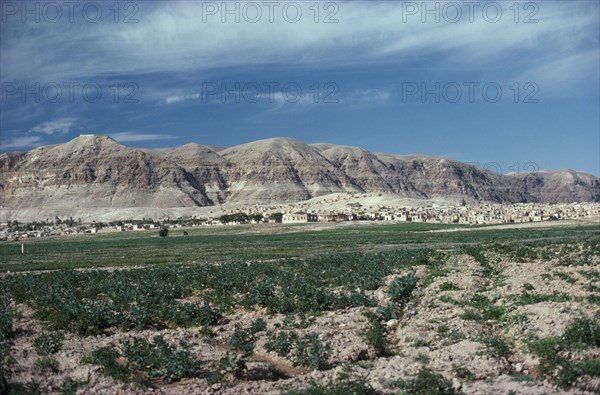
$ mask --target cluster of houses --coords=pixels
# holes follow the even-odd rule
[[[468,224],[474,225],[489,224],[524,223],[595,217],[600,219],[600,203],[582,203],[552,204],[530,203],[503,205],[499,204],[459,205],[447,205],[435,204],[419,207],[401,207],[371,206],[365,207],[359,204],[350,204],[342,210],[311,209],[303,203],[268,207],[256,207],[245,210],[229,209],[230,214],[243,213],[250,211],[250,215],[240,216],[246,220],[222,221],[225,216],[210,218],[176,219],[163,218],[158,223],[151,220],[126,223],[120,221],[115,224],[48,224],[44,223],[21,225],[9,222],[0,224],[0,241],[14,241],[24,238],[96,233],[100,231],[157,231],[162,225],[170,228],[233,225],[252,223],[280,222],[288,224],[356,221],[363,220],[423,223]]]
[[[358,210],[349,208],[338,212],[325,212],[321,210],[313,210],[309,212],[292,212],[283,215],[282,223],[333,222],[360,220],[371,220],[424,223],[467,224],[475,225],[487,224],[522,223],[584,218],[600,215],[600,203],[543,204],[535,203],[505,205],[496,204],[464,205],[434,205],[422,207],[387,207],[383,206],[371,207],[362,207]]]
[[[2,223],[0,226],[0,241],[17,241],[21,239],[30,238],[71,235],[87,233],[97,233],[97,228],[79,225],[75,226],[69,226],[65,224],[55,225],[43,225],[35,224],[29,225],[13,226],[9,223]]]

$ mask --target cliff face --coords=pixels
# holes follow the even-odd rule
[[[183,168],[166,157],[157,157],[141,151],[127,148],[106,136],[83,136],[61,145],[38,148],[17,156],[6,154],[0,155],[0,167],[3,191],[0,197],[0,204],[11,208],[34,207],[115,207],[154,206],[158,207],[200,205],[212,204],[211,200],[203,193],[197,180]]]
[[[293,139],[282,138],[263,140],[216,151],[209,147],[190,143],[174,149],[148,150],[126,148],[108,136],[79,136],[64,144],[42,147],[23,153],[7,153],[0,155],[0,205],[11,209],[34,208],[100,208],[155,207],[159,208],[204,206],[225,203],[249,204],[299,201],[331,193],[347,192],[390,193],[412,198],[447,198],[511,203],[518,202],[549,202],[600,201],[600,179],[588,174],[569,170],[536,172],[518,175],[500,175],[450,159],[418,155],[403,156],[369,152],[361,148],[323,144],[308,145]]]

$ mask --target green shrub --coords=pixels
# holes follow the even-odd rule
[[[0,342],[0,393],[8,393],[9,385],[8,383],[11,375],[11,370],[16,361],[11,354],[11,345],[7,342]]]
[[[254,351],[254,347],[253,336],[249,331],[245,329],[239,324],[235,324],[234,328],[234,332],[231,337],[229,343],[231,350],[234,351],[241,352],[243,355],[248,357],[252,355]]]
[[[367,344],[373,347],[377,356],[384,356],[389,355],[390,351],[389,350],[388,342],[385,335],[385,329],[377,315],[371,312],[368,312],[364,314],[368,320],[368,326],[362,334],[366,340]]]
[[[481,316],[480,320],[502,320],[507,310],[505,306],[499,305],[495,305],[492,300],[487,297],[483,295],[475,295],[468,301],[469,305],[476,308],[479,312]]]
[[[394,386],[404,390],[405,393],[419,395],[453,395],[462,394],[462,392],[454,389],[450,381],[426,367],[422,367],[416,377],[408,381],[403,380],[399,380],[394,383]]]
[[[540,303],[550,301],[558,302],[559,303],[569,301],[572,299],[569,295],[563,293],[551,294],[532,294],[527,292],[523,292],[516,301],[516,305],[526,305]]]
[[[33,342],[34,347],[40,356],[48,356],[57,353],[62,347],[64,339],[64,334],[60,332],[56,332],[51,334],[42,334],[35,338]]]
[[[463,319],[463,320],[467,320],[480,321],[483,319],[481,315],[477,312],[476,311],[471,309],[468,309],[464,311],[464,313],[459,317]]]
[[[463,380],[470,381],[474,380],[475,376],[470,370],[464,367],[456,365],[452,365],[452,373],[459,379]]]
[[[507,358],[511,355],[511,348],[505,340],[500,337],[496,336],[487,336],[478,340],[487,346],[488,353],[496,357],[500,357]]]
[[[268,339],[264,347],[268,351],[276,352],[279,356],[287,357],[294,344],[298,339],[298,334],[294,331],[289,331],[291,332],[281,330],[275,334],[271,333],[268,333]]]
[[[189,352],[187,342],[179,341],[179,348],[166,342],[162,336],[155,336],[151,342],[144,338],[134,337],[120,342],[120,350],[113,346],[103,347],[82,358],[82,363],[101,365],[103,374],[120,381],[147,384],[149,380],[159,379],[168,382],[176,381],[186,377],[190,377],[198,373],[198,364]]]
[[[118,362],[121,355],[117,349],[113,345],[100,348],[85,356],[81,359],[81,363],[86,364],[91,364],[100,365],[102,368],[102,373],[106,376],[111,377],[117,381],[128,382],[132,381],[137,377],[133,371],[129,368],[127,364],[122,364]],[[137,381],[141,383],[141,379]]]
[[[8,339],[12,336],[13,328],[12,319],[13,321],[13,312],[10,307],[10,303],[8,298],[5,294],[0,294],[0,342],[4,341]]]
[[[265,321],[260,317],[259,317],[254,320],[251,323],[248,329],[249,333],[252,335],[254,335],[267,329],[267,325]]]
[[[408,275],[402,276],[404,277],[394,279],[390,285],[389,290],[389,294],[392,301],[396,303],[403,304],[407,302],[412,292],[415,288],[418,281],[415,271],[411,271]]]
[[[35,365],[38,368],[44,371],[50,370],[48,371],[58,372],[59,370],[59,364],[57,360],[49,356],[43,356],[36,360]]]
[[[255,341],[254,336],[266,326],[266,323],[260,319],[261,321],[255,320],[248,328],[244,328],[241,324],[235,324],[233,333],[229,341],[229,349],[224,357],[220,358],[217,362],[212,364],[213,369],[210,374],[209,381],[211,383],[223,381],[227,375],[232,375],[237,378],[241,378],[247,369],[247,362],[254,353]]]
[[[446,325],[440,325],[437,329],[438,334],[443,338],[449,340],[449,341],[454,343],[459,341],[463,339],[464,338],[460,331],[456,330],[457,329],[452,330]]]
[[[578,349],[582,349],[590,347],[600,347],[600,325],[597,320],[593,320],[588,318],[579,318],[570,323],[563,335],[563,342],[570,347]]]
[[[461,288],[457,285],[455,283],[446,281],[439,286],[440,291],[449,291],[460,290]]]
[[[439,298],[440,301],[446,303],[454,305],[462,305],[462,303],[455,299],[447,295],[440,295]]]
[[[67,379],[61,386],[60,391],[62,395],[74,395],[76,394],[78,389],[88,384],[88,381],[76,380]]]
[[[322,343],[317,332],[310,332],[296,342],[296,349],[294,355],[294,362],[295,364],[309,367],[314,370],[326,370],[329,366],[329,359],[331,352],[331,347],[330,343]]]
[[[560,344],[561,340],[559,337],[550,337],[546,338],[532,341],[528,344],[529,350],[535,355],[541,358],[550,359],[556,357],[557,353],[560,348]]]
[[[396,308],[393,304],[389,303],[384,308],[383,306],[379,306],[376,311],[382,316],[383,320],[388,321],[394,319],[398,319],[398,315],[396,309]]]
[[[600,346],[600,327],[597,321],[583,317],[575,320],[570,323],[561,337],[552,337],[534,340],[529,343],[529,348],[531,352],[541,358],[539,370],[539,375],[551,377],[553,382],[558,386],[564,389],[570,389],[582,375],[587,375],[595,377],[600,377],[600,363],[596,360],[585,360],[581,362],[566,359],[560,356],[559,351],[567,349],[583,349]]]
[[[364,377],[352,377],[345,375],[341,375],[337,380],[322,384],[311,382],[307,388],[301,389],[288,389],[283,391],[282,394],[287,395],[376,395],[379,393],[368,383]]]
[[[237,378],[241,378],[247,369],[248,356],[239,354],[234,350],[228,350],[224,357],[220,358],[218,362],[211,365],[213,369],[210,374],[209,383],[214,383],[222,381],[226,378],[227,375],[231,375]]]

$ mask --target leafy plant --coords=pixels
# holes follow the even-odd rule
[[[418,353],[416,357],[414,358],[415,362],[417,362],[423,365],[429,364],[430,360],[430,357],[427,355],[422,353]]]
[[[232,351],[242,352],[244,356],[248,357],[252,355],[254,351],[254,344],[252,336],[254,336],[249,331],[243,328],[239,323],[234,326],[234,332],[231,337],[229,343]]]
[[[595,360],[585,360],[582,362],[576,362],[562,357],[558,351],[572,349],[579,350],[591,347],[596,347],[600,346],[600,325],[595,321],[586,317],[582,317],[574,320],[570,323],[561,337],[552,337],[534,340],[529,343],[529,348],[531,352],[541,358],[539,370],[540,375],[550,377],[555,384],[564,389],[570,389],[582,375],[587,375],[595,377],[600,377],[600,364]]]
[[[9,381],[11,374],[11,370],[15,362],[14,358],[11,354],[11,345],[7,342],[0,342],[0,393],[8,393],[9,385]]]
[[[280,356],[285,357],[288,355],[294,344],[298,339],[297,333],[293,331],[288,332],[283,330],[276,333],[277,334],[271,333],[268,334],[269,337],[264,347],[268,351],[276,352]]]
[[[380,314],[385,321],[388,321],[394,319],[398,319],[398,314],[397,316],[396,308],[393,304],[389,303],[385,306],[386,307],[380,306],[378,307],[376,311]]]
[[[48,356],[57,353],[62,347],[64,339],[64,334],[60,332],[56,332],[51,334],[42,334],[34,339],[33,344],[38,354],[42,356]]]
[[[394,386],[404,390],[404,393],[420,395],[457,395],[463,393],[454,389],[451,382],[447,379],[426,367],[422,367],[416,376],[412,379],[407,381],[403,380],[398,380],[394,382]]]
[[[49,356],[45,355],[37,359],[35,363],[35,366],[40,369],[45,371],[48,370],[55,372],[59,372],[59,364],[57,360]]]
[[[389,355],[390,352],[388,342],[385,335],[385,329],[377,315],[371,312],[367,312],[365,315],[368,321],[368,326],[362,335],[366,340],[367,344],[373,347],[377,356],[384,356]]]
[[[225,356],[219,359],[217,363],[212,365],[213,369],[208,382],[213,383],[223,381],[228,374],[230,374],[237,378],[241,378],[246,370],[247,366],[248,356],[239,354],[233,350],[228,350]]]
[[[189,352],[187,342],[179,341],[179,347],[167,343],[162,336],[155,336],[151,342],[144,338],[136,337],[121,341],[119,348],[112,346],[103,347],[84,357],[82,363],[101,365],[103,374],[120,381],[148,384],[149,380],[154,380],[158,379],[170,382],[195,375],[198,371],[198,363]]]
[[[12,322],[13,316],[13,311],[10,307],[10,303],[8,298],[5,294],[0,294],[0,342],[4,341],[8,339],[12,336],[13,330],[13,326]]]
[[[407,302],[412,292],[416,286],[418,279],[414,270],[408,274],[400,278],[394,279],[390,285],[389,289],[389,293],[391,300],[397,303],[402,304]]]
[[[218,362],[213,364],[213,369],[209,381],[213,383],[221,381],[229,374],[237,378],[241,378],[247,368],[247,362],[254,352],[254,337],[258,332],[262,331],[266,324],[263,319],[252,321],[250,328],[245,328],[240,324],[235,324],[233,333],[229,341],[229,349],[224,357],[220,358]]]
[[[285,395],[377,395],[378,393],[367,381],[366,377],[356,376],[352,376],[345,372],[340,372],[337,378],[327,383],[320,384],[313,381],[307,388],[299,389],[288,389],[281,392]]]
[[[314,370],[326,370],[329,366],[329,359],[331,352],[331,347],[330,343],[322,343],[318,332],[312,332],[307,334],[297,341],[294,357],[294,362],[295,364],[309,367]]]
[[[88,384],[88,381],[76,380],[67,379],[61,386],[60,390],[62,395],[75,395],[78,389]]]
[[[455,376],[460,379],[468,381],[472,381],[475,377],[475,376],[469,369],[462,366],[454,365],[452,367],[452,371]]]
[[[526,305],[540,303],[548,301],[563,302],[568,301],[572,299],[569,295],[563,293],[549,294],[534,294],[527,292],[523,292],[516,301],[516,304],[521,305]]]
[[[260,317],[259,317],[254,320],[251,323],[248,329],[249,333],[252,335],[254,335],[267,329],[267,325],[265,321]]]
[[[511,347],[507,344],[505,340],[500,337],[496,336],[489,336],[478,339],[486,345],[489,354],[493,355],[493,356],[506,358],[511,355]]]
[[[461,288],[456,284],[455,283],[446,281],[439,286],[440,291],[449,291],[460,290]]]
[[[446,325],[440,325],[437,329],[438,334],[442,337],[442,338],[447,339],[452,342],[457,342],[463,339],[463,335],[457,330],[456,329],[452,330]]]
[[[600,325],[597,320],[593,320],[589,318],[578,318],[571,322],[566,329],[563,335],[563,340],[566,345],[572,348],[578,349],[582,349],[590,347],[600,347]]]

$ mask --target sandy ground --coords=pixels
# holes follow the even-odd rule
[[[145,207],[117,208],[113,207],[97,208],[86,208],[66,207],[62,209],[53,208],[49,209],[34,207],[16,210],[6,207],[0,208],[0,222],[5,222],[16,219],[20,222],[29,222],[40,220],[52,219],[56,216],[65,217],[81,218],[84,222],[100,221],[105,222],[128,219],[139,220],[150,218],[157,220],[164,218],[181,218],[185,217],[214,218],[229,212],[246,211],[261,212],[264,208],[271,212],[284,212],[302,210],[340,211],[350,208],[349,204],[358,203],[365,207],[376,207],[380,206],[393,207],[416,207],[437,204],[459,203],[458,198],[454,200],[434,199],[428,200],[405,198],[392,194],[362,194],[356,195],[344,193],[336,193],[314,198],[309,200],[294,203],[256,204],[247,203],[229,204],[201,207],[181,207],[167,208]]]

